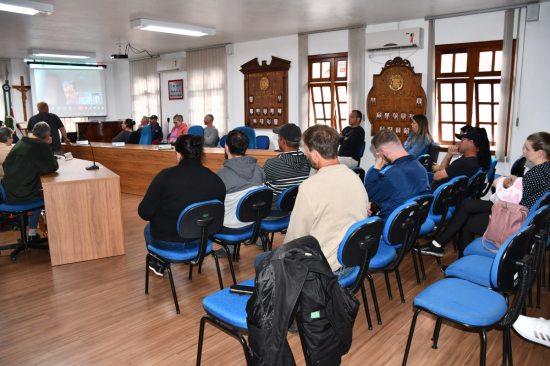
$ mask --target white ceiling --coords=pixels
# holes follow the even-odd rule
[[[31,48],[97,52],[97,61],[107,61],[110,54],[119,52],[116,44],[129,42],[137,48],[146,49],[153,54],[175,52],[187,49],[219,44],[256,40],[311,31],[344,27],[361,24],[370,24],[420,18],[428,16],[528,3],[528,0],[332,0],[51,0],[42,0],[53,4],[55,8],[54,14],[30,16],[0,12],[0,58],[25,58]],[[216,35],[199,38],[194,38],[129,29],[129,21],[138,17],[192,24],[216,28]]]

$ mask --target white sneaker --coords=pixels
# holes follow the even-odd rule
[[[541,344],[547,347],[550,347],[550,321],[543,318],[538,318],[528,317],[520,315],[516,321],[513,325],[514,328],[519,335],[526,339],[536,343]]]

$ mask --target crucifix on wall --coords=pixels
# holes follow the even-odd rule
[[[24,119],[25,123],[28,119],[27,118],[26,104],[27,100],[27,91],[29,91],[31,87],[29,85],[25,85],[24,78],[23,76],[20,76],[20,85],[14,85],[13,88],[17,90],[21,93],[22,105]]]

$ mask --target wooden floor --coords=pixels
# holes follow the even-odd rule
[[[17,263],[12,263],[8,257],[0,257],[0,365],[193,365],[195,361],[200,318],[203,314],[201,299],[218,288],[213,258],[206,258],[201,276],[195,273],[192,281],[187,280],[188,266],[175,267],[175,279],[182,313],[176,316],[167,278],[151,277],[149,296],[144,294],[144,266],[145,250],[142,231],[145,224],[136,213],[141,196],[123,195],[123,209],[127,254],[123,256],[61,266],[51,268],[47,252],[34,251],[20,254]],[[395,279],[391,276],[394,294],[393,300],[388,299],[382,274],[374,274],[384,325],[375,325],[372,331],[368,330],[362,306],[356,321],[352,348],[343,360],[343,365],[400,365],[412,316],[412,299],[425,285],[443,277],[433,261],[428,260],[428,280],[420,286],[416,284],[410,258],[406,257],[402,267],[406,304],[399,301]],[[430,316],[421,315],[418,320],[408,365],[476,365],[479,361],[479,336],[443,323],[438,350],[432,350],[430,340],[435,322]],[[202,365],[244,365],[244,360],[240,346],[234,339],[207,324]],[[550,358],[550,349],[527,342],[512,332],[513,352],[516,365],[544,365]],[[252,262],[259,250],[255,247],[243,247],[241,261],[236,264],[237,280],[253,277]],[[496,365],[500,363],[502,339],[500,331],[489,331],[489,336],[487,365]],[[550,292],[543,290],[542,309],[528,308],[529,315],[550,317]],[[289,340],[298,364],[304,364],[298,336],[289,334]],[[226,260],[221,261],[226,283],[230,277]],[[0,243],[14,238],[13,233],[0,233]],[[448,262],[454,255],[451,250],[443,262]]]

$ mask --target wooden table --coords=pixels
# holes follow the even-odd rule
[[[109,143],[92,143],[96,161],[104,165],[121,177],[121,192],[138,195],[144,195],[152,179],[163,169],[174,166],[177,162],[175,150],[158,150],[158,146],[150,145],[127,145],[123,147],[114,147]],[[223,166],[225,158],[223,148],[204,148],[203,164],[214,172],[219,171]],[[75,158],[92,160],[91,148],[86,145],[63,145],[63,151],[72,153]],[[279,154],[273,150],[256,150],[247,150],[247,155],[257,157],[259,166],[263,166],[266,160]]]
[[[43,176],[42,182],[47,219],[48,239],[52,266],[89,260],[125,254],[125,250],[121,206],[120,177],[99,163],[100,170],[89,171],[85,169],[92,162],[78,159],[66,160],[60,158],[58,172]]]

